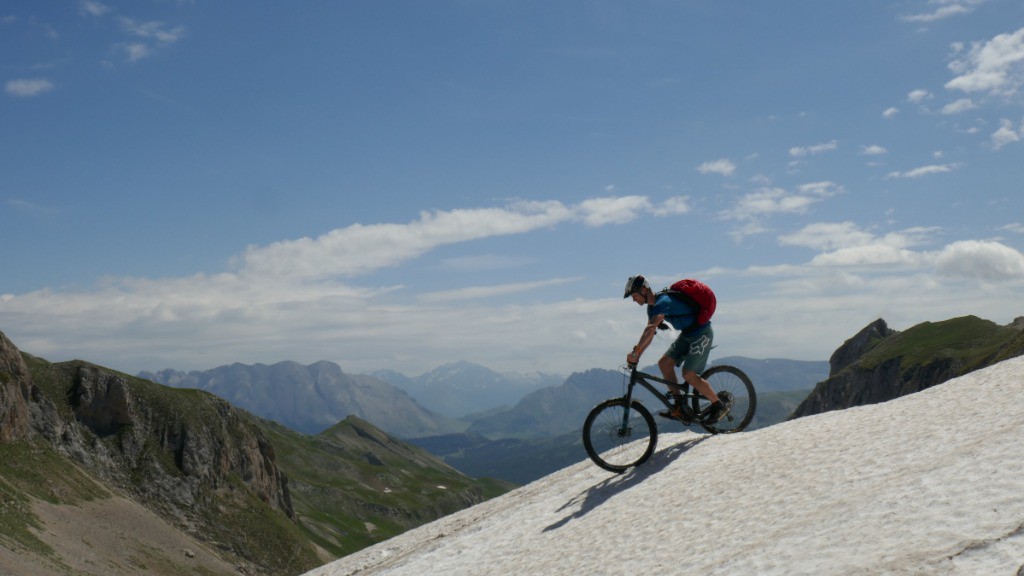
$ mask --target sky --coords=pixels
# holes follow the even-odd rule
[[[627,277],[644,273],[657,289],[683,277],[700,278],[718,293],[715,355],[825,361],[845,340],[879,317],[896,329],[971,314],[1005,325],[1024,313],[1024,4],[1008,0],[911,0],[891,2],[666,2],[410,1],[281,3],[190,0],[40,2],[12,0],[0,8],[0,330],[25,351],[52,361],[83,359],[123,371],[210,369],[223,364],[333,361],[354,374],[390,368],[413,376],[460,359],[501,371],[562,373],[620,366],[644,329],[644,311],[620,296]],[[661,335],[646,360],[654,361],[673,335]]]
[[[751,432],[710,437],[689,432],[660,435],[657,450],[648,462],[621,475],[606,472],[587,460],[494,499],[428,524],[309,572],[307,576],[470,574],[481,576],[516,574],[576,575],[671,574],[806,576],[869,574],[942,576],[1019,573],[1024,566],[1024,511],[1019,504],[1024,485],[1024,425],[1019,416],[1024,406],[1024,358],[1016,358],[895,401],[807,417]]]

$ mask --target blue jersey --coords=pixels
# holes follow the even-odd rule
[[[672,325],[676,330],[683,331],[691,328],[696,318],[695,311],[692,307],[684,302],[665,293],[661,293],[656,295],[655,303],[647,307],[647,313],[650,320],[658,315],[665,315],[665,321]]]

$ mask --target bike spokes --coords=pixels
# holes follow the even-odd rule
[[[600,404],[591,411],[584,424],[583,437],[585,447],[589,456],[601,467],[611,471],[621,472],[632,466],[638,465],[645,461],[653,451],[658,436],[652,416],[641,404],[634,402],[628,407],[623,399],[613,399]]]
[[[703,376],[709,383],[721,400],[729,406],[729,411],[719,422],[712,424],[701,424],[705,429],[713,433],[723,433],[736,432],[744,429],[750,422],[756,409],[756,396],[752,384],[749,379],[742,371],[730,366],[715,366],[706,371]],[[695,402],[695,410],[706,411],[710,403],[706,399],[698,398]]]

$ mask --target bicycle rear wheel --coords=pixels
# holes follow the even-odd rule
[[[750,378],[743,372],[736,367],[725,365],[718,365],[708,369],[702,375],[719,397],[725,401],[731,400],[732,405],[728,414],[716,424],[699,423],[703,428],[713,434],[729,433],[738,432],[746,428],[751,421],[756,409],[756,394]],[[699,414],[708,407],[709,402],[699,394],[695,394],[692,403],[694,411]]]
[[[640,465],[648,459],[653,452],[657,442],[657,428],[649,411],[637,401],[631,401],[626,417],[627,407],[624,398],[614,398],[597,405],[588,415],[583,426],[583,442],[588,455],[600,467],[613,472],[623,472],[631,467]]]

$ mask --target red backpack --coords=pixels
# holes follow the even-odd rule
[[[715,311],[717,302],[715,294],[709,286],[697,280],[691,279],[683,279],[672,284],[665,292],[672,296],[681,300],[695,309],[696,315],[694,326],[701,326],[710,321]]]

